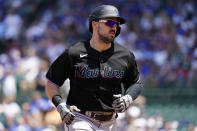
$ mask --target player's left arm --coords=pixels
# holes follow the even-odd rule
[[[115,99],[113,102],[112,107],[113,107],[115,111],[120,112],[124,112],[139,95],[141,92],[142,86],[139,75],[139,71],[138,70],[136,61],[134,56],[131,52],[130,54],[129,61],[129,65],[124,77],[123,81],[124,89],[127,91],[123,92],[121,93],[123,94],[114,95]]]

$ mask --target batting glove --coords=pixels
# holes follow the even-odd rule
[[[133,101],[132,97],[129,95],[121,96],[123,95],[119,94],[117,95],[113,95],[115,99],[113,102],[112,106],[115,111],[120,113],[125,111],[130,105]]]
[[[60,114],[62,120],[66,125],[70,125],[75,118],[75,115],[70,111],[79,111],[77,112],[81,111],[75,106],[70,106],[70,108],[69,110],[66,104],[62,102],[63,103],[61,103],[57,106],[57,110]]]

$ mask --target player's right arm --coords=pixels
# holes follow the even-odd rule
[[[59,56],[52,64],[49,69],[46,75],[46,76],[48,80],[45,89],[46,93],[48,97],[56,107],[58,112],[59,112],[63,122],[68,125],[71,124],[75,117],[75,115],[71,112],[74,111],[80,111],[74,106],[70,106],[70,107],[66,105],[66,104],[62,99],[59,89],[60,86],[64,83],[65,79],[67,79],[69,75],[70,66],[70,62],[68,54],[68,50],[67,50]]]
[[[53,96],[59,95],[60,97],[61,95],[60,96],[59,86],[57,86],[57,85],[53,83],[48,80],[46,86],[45,91],[49,99],[52,101]]]
[[[61,118],[64,123],[68,125],[71,124],[75,117],[75,115],[71,112],[69,108],[66,104],[67,103],[63,102],[62,98],[59,91],[59,86],[58,86],[55,84],[49,81],[48,80],[45,88],[46,93],[48,97],[53,103],[56,106],[57,110],[60,114]]]

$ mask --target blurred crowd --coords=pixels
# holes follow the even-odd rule
[[[121,33],[115,40],[135,53],[136,58],[144,85],[148,87],[165,88],[169,87],[174,88],[193,88],[197,86],[197,77],[194,76],[197,72],[197,8],[197,0],[179,0],[179,1],[165,0],[74,0],[0,0],[0,94],[1,98],[0,105],[0,130],[6,130],[10,131],[21,130],[29,131],[52,130],[58,130],[58,124],[61,128],[61,121],[53,106],[46,97],[44,93],[44,86],[46,82],[45,74],[51,62],[55,60],[64,50],[79,41],[89,38],[91,35],[88,30],[88,17],[91,10],[97,6],[103,4],[112,4],[119,8],[121,15],[127,20],[127,24],[121,26]],[[121,125],[122,130],[131,130],[136,127],[134,123],[142,124],[145,120],[139,111],[145,111],[145,101],[143,106],[132,106],[128,115],[120,117],[125,120]],[[171,123],[167,122],[158,126],[152,126],[151,122],[160,120],[163,122],[161,115],[156,115],[146,119],[146,124],[142,126],[142,130],[170,130],[171,125],[174,131],[178,125],[176,121]],[[188,129],[192,131],[195,127],[191,125]],[[66,83],[64,87],[68,86]],[[62,90],[68,91],[63,88]]]

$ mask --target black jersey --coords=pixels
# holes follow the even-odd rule
[[[47,79],[52,82],[59,86],[61,86],[68,77],[70,80],[70,91],[67,100],[67,105],[76,105],[79,109],[89,111],[112,111],[111,109],[106,107],[112,107],[113,95],[116,94],[124,94],[126,89],[133,84],[136,83],[139,78],[139,74],[136,63],[134,55],[127,49],[120,45],[116,43],[112,43],[110,48],[102,52],[99,52],[91,47],[89,41],[80,42],[71,47],[63,52],[52,64],[49,69],[46,75]]]

